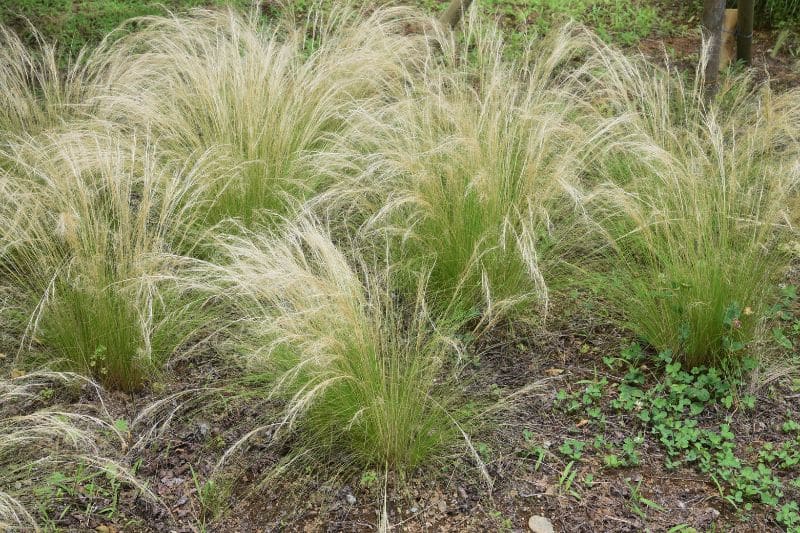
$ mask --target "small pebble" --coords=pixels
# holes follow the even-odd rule
[[[534,515],[530,517],[528,524],[530,530],[534,533],[554,533],[554,529],[551,521],[545,517],[537,515]]]

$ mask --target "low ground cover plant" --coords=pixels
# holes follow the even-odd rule
[[[605,469],[627,468],[638,464],[639,451],[645,441],[653,441],[663,450],[665,467],[672,471],[687,465],[707,476],[717,489],[721,500],[737,511],[751,511],[754,505],[767,505],[777,522],[792,532],[798,523],[793,515],[791,476],[796,473],[800,458],[800,435],[797,424],[791,419],[782,424],[782,441],[742,447],[732,429],[732,415],[737,409],[754,410],[757,398],[743,392],[741,377],[734,378],[708,366],[686,367],[668,350],[656,354],[657,370],[643,364],[648,355],[637,343],[622,349],[620,357],[606,357],[608,367],[625,373],[618,387],[610,387],[608,380],[589,383],[573,392],[559,391],[559,407],[569,417],[586,417],[589,427],[597,433],[593,440],[566,439],[558,449],[560,454],[574,461],[582,460],[582,450],[602,455]],[[604,437],[608,417],[620,412],[633,414],[642,430],[637,438],[614,443]],[[742,364],[751,369],[759,363],[748,356]]]

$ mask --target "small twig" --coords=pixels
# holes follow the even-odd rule
[[[626,519],[619,518],[608,515],[605,515],[601,518],[608,519],[614,521],[616,521],[630,525],[635,527],[636,525],[635,523],[630,521]]]

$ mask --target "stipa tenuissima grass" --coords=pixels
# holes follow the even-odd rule
[[[21,348],[23,354],[38,346],[74,370],[90,373],[109,387],[136,389],[190,333],[198,319],[196,302],[163,278],[172,272],[170,256],[175,251],[192,247],[192,230],[202,209],[203,185],[198,176],[208,168],[201,162],[191,167],[164,164],[157,156],[157,146],[146,139],[116,139],[110,136],[80,131],[17,142],[4,154],[11,167],[0,174],[0,188],[4,193],[0,203],[0,270],[2,282],[11,288],[18,307],[29,317]]]
[[[694,85],[687,85],[679,73],[661,70],[606,48],[603,52],[606,64],[597,97],[613,112],[627,118],[615,121],[618,135],[605,145],[605,158],[599,174],[604,181],[593,200],[599,225],[610,239],[615,253],[604,288],[633,330],[659,349],[670,349],[690,364],[720,364],[729,356],[738,356],[758,332],[771,289],[789,260],[785,246],[794,233],[789,207],[800,183],[800,144],[796,133],[800,122],[800,99],[797,91],[778,96],[742,77],[727,80],[716,102],[707,102],[700,70]]]
[[[369,242],[377,235],[389,236],[392,260],[413,278],[418,271],[429,270],[428,297],[437,314],[454,317],[481,316],[484,327],[503,317],[529,318],[546,314],[550,284],[557,284],[563,272],[559,268],[577,216],[578,178],[585,145],[591,144],[593,125],[581,125],[574,118],[588,111],[580,72],[592,66],[590,36],[571,26],[535,42],[519,62],[504,60],[504,46],[499,30],[474,16],[465,24],[465,45],[448,32],[432,36],[425,68],[410,75],[405,94],[380,113],[362,113],[342,143],[341,169],[331,193],[320,197],[330,212],[347,212],[346,226],[360,225]],[[584,56],[585,64],[572,62]]]
[[[91,121],[96,112],[99,101],[113,92],[114,83],[126,69],[126,65],[108,54],[104,43],[91,50],[83,50],[64,65],[59,63],[59,50],[56,44],[48,42],[45,37],[35,32],[37,47],[28,47],[12,29],[0,26],[0,131],[2,142],[17,136],[34,136],[40,133],[69,128],[69,122],[77,120]]]
[[[125,60],[129,68],[120,81],[125,90],[108,100],[108,116],[137,117],[137,123],[155,131],[161,139],[161,157],[181,160],[213,147],[230,168],[230,178],[208,189],[216,201],[209,205],[209,224],[231,217],[248,226],[293,213],[304,200],[324,185],[319,166],[324,159],[310,157],[330,146],[329,135],[345,130],[349,113],[355,108],[373,108],[391,87],[400,82],[401,65],[417,56],[416,39],[403,35],[403,28],[415,16],[402,9],[379,9],[366,16],[342,2],[328,11],[312,10],[306,23],[299,27],[281,22],[265,25],[254,14],[247,18],[235,12],[195,11],[190,17],[148,18],[138,22],[143,28],[114,44],[112,53]]]
[[[220,244],[228,259],[226,267],[210,267],[203,275],[229,295],[245,322],[237,350],[253,372],[267,376],[270,395],[287,402],[280,428],[289,429],[304,449],[312,451],[321,462],[329,460],[340,467],[351,465],[408,471],[426,461],[431,462],[456,446],[462,437],[454,404],[458,393],[451,380],[458,367],[457,346],[446,323],[433,324],[424,303],[423,290],[416,300],[403,305],[391,291],[390,276],[355,267],[317,224],[302,221],[276,237],[253,235],[226,239]]]

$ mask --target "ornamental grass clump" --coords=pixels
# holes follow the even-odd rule
[[[89,132],[76,132],[17,142],[3,154],[11,166],[0,174],[0,279],[13,302],[4,302],[27,317],[21,327],[20,356],[38,352],[51,359],[53,364],[93,376],[109,387],[131,390],[139,387],[190,333],[199,319],[196,302],[167,279],[174,271],[171,253],[192,246],[191,228],[197,223],[204,190],[197,176],[206,170],[200,164],[190,167],[163,164],[157,156],[158,146],[146,139],[120,139]]]
[[[137,31],[116,42],[109,52],[129,67],[120,80],[121,91],[106,101],[105,113],[153,130],[161,141],[161,158],[181,161],[214,147],[217,157],[228,165],[228,178],[211,186],[208,225],[233,217],[247,228],[293,214],[301,203],[324,185],[319,165],[324,158],[311,157],[328,149],[331,135],[345,130],[352,109],[374,107],[391,87],[400,82],[400,65],[416,56],[415,39],[402,33],[413,16],[403,9],[378,9],[367,16],[344,3],[328,10],[313,9],[304,25],[280,20],[266,26],[254,12],[248,18],[233,11],[196,11],[186,17],[150,17],[139,20]]]
[[[715,365],[738,359],[750,342],[759,337],[770,294],[790,260],[786,246],[795,236],[790,209],[800,181],[800,145],[797,133],[800,122],[800,92],[773,95],[766,86],[754,86],[749,79],[733,78],[723,87],[716,102],[707,102],[699,69],[695,84],[689,87],[678,73],[658,69],[606,49],[607,66],[599,83],[598,97],[616,117],[616,131],[606,145],[600,175],[603,182],[591,202],[598,223],[610,242],[608,272],[602,287],[633,330],[659,350],[670,349],[688,365]]]
[[[302,222],[290,226],[279,238],[252,234],[228,238],[220,245],[228,259],[225,267],[211,267],[205,274],[231,298],[243,320],[237,323],[241,330],[237,349],[252,372],[266,377],[271,397],[285,401],[285,411],[276,434],[291,434],[298,444],[295,450],[311,451],[313,456],[339,465],[407,470],[434,460],[453,448],[462,437],[454,407],[457,394],[452,382],[458,370],[457,345],[445,323],[433,324],[425,305],[421,289],[417,299],[401,300],[391,291],[391,273],[374,274],[360,262],[353,262],[331,242],[327,232],[314,223]]]
[[[592,64],[588,35],[570,26],[534,42],[518,63],[504,58],[505,48],[498,29],[481,22],[474,16],[466,23],[463,43],[450,31],[432,35],[425,66],[410,76],[405,93],[379,113],[361,113],[343,144],[342,169],[331,192],[333,212],[347,212],[347,225],[359,224],[365,241],[374,241],[376,235],[389,235],[391,259],[409,277],[412,294],[417,272],[428,271],[427,295],[437,316],[479,317],[482,328],[504,317],[529,318],[546,314],[551,283],[559,283],[563,250],[579,216],[577,179],[584,145],[590,142],[592,126],[579,124],[575,116],[592,115],[584,99],[581,72]],[[570,63],[577,58],[585,58],[586,63]]]
[[[60,125],[66,116],[71,112],[70,107],[81,103],[85,98],[88,86],[80,68],[70,67],[66,75],[58,68],[56,47],[40,41],[40,49],[35,51],[29,49],[15,33],[8,28],[0,27],[0,131],[3,137],[25,133],[29,134]]]
[[[115,61],[105,52],[105,43],[90,51],[84,50],[64,65],[59,64],[59,50],[56,45],[46,41],[45,37],[34,31],[36,46],[32,47],[26,46],[18,35],[10,29],[0,25],[0,146],[15,136],[34,136],[43,132],[68,129],[71,121],[91,118],[99,98],[113,92],[114,82],[125,68],[124,62]]]

